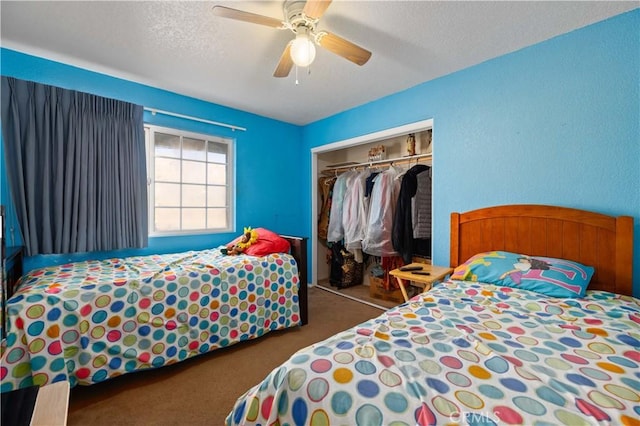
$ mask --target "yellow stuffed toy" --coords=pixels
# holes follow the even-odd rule
[[[230,244],[225,248],[221,249],[221,252],[226,255],[235,255],[243,253],[248,247],[255,243],[258,239],[258,232],[250,227],[245,227],[244,232],[240,239],[234,243]]]

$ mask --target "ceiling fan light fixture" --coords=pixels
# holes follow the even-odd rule
[[[316,53],[315,45],[306,32],[297,34],[295,39],[291,43],[291,48],[290,50],[291,58],[295,65],[302,67],[307,67],[314,61]]]
[[[298,67],[308,67],[315,60],[316,50],[316,45],[356,64],[362,66],[371,58],[371,52],[335,34],[325,31],[316,32],[316,27],[320,19],[324,14],[333,0],[284,0],[283,9],[284,20],[277,19],[220,5],[213,6],[214,14],[222,17],[266,26],[281,30],[289,30],[295,35],[295,39],[288,42],[280,57],[273,76],[279,78],[287,77],[295,64],[297,73]]]

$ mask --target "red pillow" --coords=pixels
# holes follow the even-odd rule
[[[289,253],[290,247],[290,243],[285,239],[273,232],[264,228],[256,228],[255,230],[258,235],[258,240],[243,251],[244,254],[256,256],[263,256],[274,253]],[[243,237],[241,235],[229,244],[233,245]]]

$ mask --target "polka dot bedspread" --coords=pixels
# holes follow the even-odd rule
[[[72,386],[92,384],[130,372],[172,364],[197,355],[261,336],[270,331],[296,326],[300,323],[298,299],[298,270],[294,258],[287,254],[274,254],[262,257],[244,255],[226,256],[217,248],[203,251],[81,262],[35,270],[23,276],[18,290],[7,303],[8,326],[6,339],[2,341],[0,370],[2,391],[68,380]]]
[[[472,425],[638,425],[640,416],[640,300],[629,297],[590,290],[583,299],[552,299],[524,290],[470,282],[448,281],[373,319],[299,351],[238,400],[226,420],[227,425],[442,425],[449,424]]]

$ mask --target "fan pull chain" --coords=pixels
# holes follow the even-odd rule
[[[298,85],[299,85],[298,74],[298,67],[296,64],[295,69],[295,84]],[[311,73],[311,68],[309,65],[307,68],[307,75],[310,75]]]

